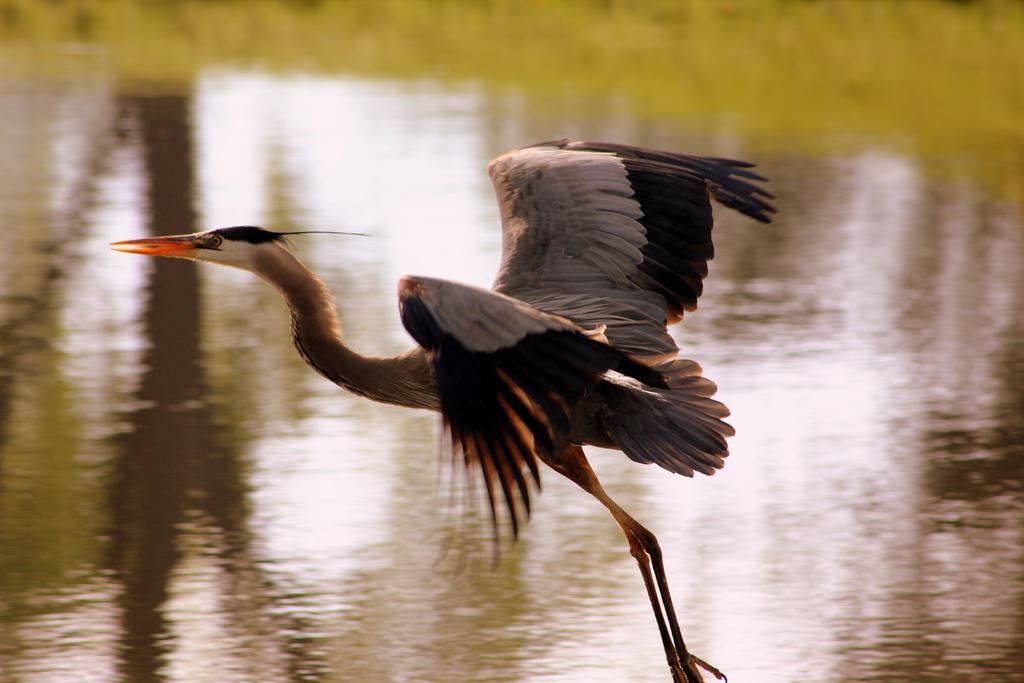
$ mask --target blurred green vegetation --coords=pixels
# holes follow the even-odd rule
[[[1008,0],[966,2],[908,1],[662,0],[384,0],[377,1],[185,0],[180,2],[131,0],[0,0],[0,70],[38,69],[59,53],[64,61],[86,56],[107,66],[125,83],[149,87],[185,83],[198,68],[211,65],[249,66],[272,71],[296,70],[474,83],[484,88],[520,92],[541,106],[564,107],[575,98],[610,97],[628,113],[646,118],[675,119],[706,132],[742,135],[756,146],[807,151],[863,146],[864,141],[917,154],[927,165],[982,180],[1005,196],[1024,196],[1024,3]]]

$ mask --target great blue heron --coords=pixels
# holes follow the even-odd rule
[[[725,438],[733,434],[724,405],[710,398],[717,388],[694,361],[682,359],[666,328],[696,306],[713,252],[711,197],[759,221],[770,222],[772,196],[754,183],[763,180],[747,162],[676,154],[616,144],[560,141],[537,144],[499,156],[488,167],[499,201],[503,234],[502,262],[492,291],[428,277],[403,277],[398,286],[401,320],[420,347],[395,357],[366,357],[344,346],[329,289],[286,248],[282,234],[247,225],[193,234],[144,238],[113,243],[119,251],[200,260],[247,269],[271,283],[288,302],[294,346],[312,368],[339,386],[371,399],[416,408],[440,410],[453,453],[482,474],[494,528],[503,502],[516,535],[521,516],[529,516],[531,482],[539,486],[538,459],[583,488],[608,509],[624,532],[650,599],[674,682],[702,682],[701,667],[720,678],[722,673],[687,651],[674,610],[657,538],[606,495],[580,445],[619,449],[635,462],[656,464],[679,475],[714,474],[728,453]]]

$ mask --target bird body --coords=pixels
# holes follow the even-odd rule
[[[675,614],[657,540],[604,493],[580,446],[586,444],[622,450],[630,459],[691,477],[694,471],[711,474],[723,465],[732,428],[723,421],[729,411],[712,397],[716,389],[696,362],[682,358],[666,327],[695,308],[712,253],[710,196],[764,223],[774,211],[746,162],[681,155],[614,144],[556,141],[514,151],[496,158],[488,167],[499,201],[503,234],[502,260],[492,290],[429,277],[405,276],[397,285],[402,323],[419,346],[396,357],[366,357],[345,346],[329,288],[287,248],[284,234],[247,226],[114,243],[121,251],[204,260],[249,270],[273,285],[288,303],[294,346],[311,367],[332,382],[366,398],[414,408],[440,410],[450,447],[466,467],[482,476],[496,535],[500,508],[506,509],[514,536],[530,510],[531,491],[540,484],[540,461],[579,485],[606,506],[625,533],[647,588],[674,681],[701,681],[700,667],[720,677],[719,671],[687,652]]]

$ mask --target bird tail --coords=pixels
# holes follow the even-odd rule
[[[715,383],[701,376],[701,367],[694,361],[676,358],[654,367],[667,380],[668,388],[654,388],[631,382],[622,387],[621,401],[616,401],[616,411],[603,423],[613,441],[632,460],[645,464],[654,463],[672,472],[692,477],[695,470],[709,476],[722,467],[728,452],[726,437],[734,435],[734,429],[722,419],[730,414],[725,405],[711,398],[717,390]]]

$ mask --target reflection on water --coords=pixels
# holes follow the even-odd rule
[[[433,274],[487,285],[501,248],[485,161],[506,148],[560,136],[583,136],[758,159],[780,197],[780,220],[767,228],[721,213],[716,260],[700,310],[677,331],[681,346],[717,381],[738,430],[729,467],[713,479],[687,481],[600,451],[593,458],[612,493],[659,535],[693,648],[739,681],[840,680],[1020,680],[1024,647],[1024,230],[1021,207],[991,202],[968,185],[935,185],[907,158],[870,151],[837,158],[765,157],[736,140],[710,139],[613,115],[559,121],[530,114],[529,102],[428,85],[219,72],[176,95],[129,95],[101,79],[3,83],[0,176],[0,217],[9,247],[0,253],[0,681],[99,680],[562,681],[665,680],[663,660],[641,584],[618,530],[598,505],[551,475],[528,530],[495,571],[436,562],[446,534],[445,503],[436,491],[435,418],[350,397],[308,371],[289,345],[285,311],[272,290],[245,273],[109,254],[106,241],[240,223],[369,231],[373,238],[295,237],[296,248],[335,290],[351,344],[366,351],[395,352],[408,343],[395,314],[394,281],[405,272]]]

